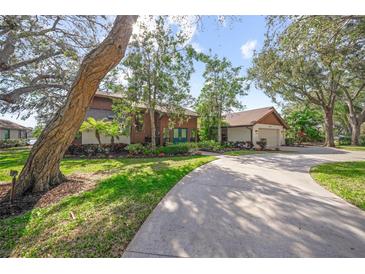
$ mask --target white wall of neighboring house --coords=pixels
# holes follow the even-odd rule
[[[249,128],[245,127],[228,127],[227,130],[227,140],[230,142],[240,142],[251,141],[251,131]]]
[[[284,131],[283,126],[279,125],[261,124],[255,124],[253,127],[253,143],[256,147],[257,146],[256,142],[260,140],[262,138],[266,138],[267,140],[267,148],[271,149],[275,149],[281,147],[279,146],[284,144]]]
[[[91,131],[86,131],[82,132],[82,144],[98,144],[98,141],[95,135],[95,131],[93,130],[89,130]],[[120,135],[119,138],[114,138],[114,143],[117,143],[130,144],[130,136],[122,135]],[[111,142],[111,137],[107,136],[101,135],[101,143],[104,144],[110,144]]]

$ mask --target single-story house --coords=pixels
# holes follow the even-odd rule
[[[288,127],[280,115],[275,109],[274,107],[267,107],[263,108],[255,109],[245,111],[227,114],[225,117],[226,126],[222,127],[222,137],[223,141],[236,142],[252,142],[252,144],[256,146],[258,141],[262,139],[266,139],[268,148],[273,149],[279,148],[280,145],[284,144],[284,137],[283,139],[284,132]]]
[[[180,122],[176,122],[174,128],[171,129],[168,127],[169,123],[169,115],[161,109],[155,112],[156,140],[156,144],[162,144],[166,142],[171,142],[175,143],[184,142],[197,141],[197,114],[191,110],[185,109],[187,118]],[[114,139],[115,143],[133,144],[134,143],[146,143],[151,141],[151,122],[149,113],[147,113],[145,108],[141,105],[141,113],[143,119],[134,119],[128,135],[122,135]],[[92,117],[97,120],[105,119],[108,120],[112,120],[115,114],[113,113],[112,108],[113,99],[121,99],[122,95],[116,94],[106,93],[98,91],[95,95],[86,113],[85,120],[89,117]],[[98,144],[98,142],[93,131],[86,131],[81,133],[81,144]],[[107,144],[111,142],[111,138],[107,136],[101,136],[101,142]]]
[[[31,135],[32,129],[10,121],[2,119],[0,119],[0,140],[17,139],[26,139],[31,137]]]

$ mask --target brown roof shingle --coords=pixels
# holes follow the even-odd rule
[[[288,127],[287,126],[283,120],[277,112],[274,107],[263,107],[265,108],[261,108],[255,109],[239,112],[227,114],[225,117],[225,121],[229,124],[228,125],[233,127],[236,126],[252,126],[256,124],[261,119],[267,115],[271,113],[274,113],[278,118],[280,120],[284,127]]]

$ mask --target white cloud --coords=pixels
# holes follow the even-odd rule
[[[253,55],[253,53],[257,46],[257,40],[250,40],[241,46],[241,52],[244,59],[250,59]]]

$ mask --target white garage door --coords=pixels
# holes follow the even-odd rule
[[[279,130],[277,129],[259,129],[259,135],[258,133],[259,139],[264,138],[267,140],[267,147],[271,148],[275,148],[279,147]]]

